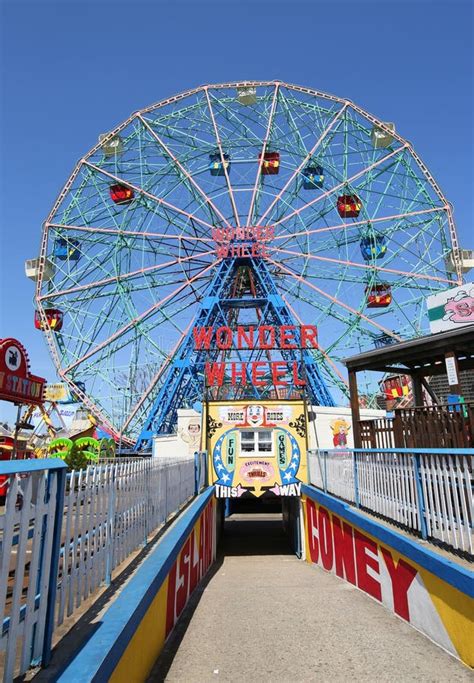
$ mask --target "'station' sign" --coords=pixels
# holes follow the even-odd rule
[[[43,403],[45,379],[34,375],[29,372],[29,360],[26,350],[20,342],[12,338],[0,339],[0,399],[16,403],[35,405],[39,405]]]

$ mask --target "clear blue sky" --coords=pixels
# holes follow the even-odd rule
[[[41,333],[33,329],[33,284],[24,277],[24,259],[38,255],[42,223],[78,158],[96,143],[98,134],[114,127],[133,111],[198,84],[243,79],[282,79],[348,98],[383,120],[394,121],[400,134],[410,140],[454,206],[460,245],[473,248],[473,42],[472,38],[473,4],[470,0],[375,0],[371,2],[272,0],[199,2],[122,0],[42,1],[3,0],[1,7],[1,200],[1,300],[0,337],[13,336],[21,340],[29,350],[33,371],[54,381],[55,376]],[[3,403],[0,415],[7,414]]]

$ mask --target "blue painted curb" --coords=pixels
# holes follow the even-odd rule
[[[198,518],[214,494],[214,488],[210,487],[196,498],[165,534],[156,547],[138,569],[106,612],[93,635],[74,656],[63,671],[55,680],[61,683],[80,683],[93,682],[102,683],[110,678],[132,637],[171,569],[184,543],[191,532]]]

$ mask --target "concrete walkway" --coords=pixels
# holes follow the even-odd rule
[[[296,681],[474,681],[474,676],[468,669],[367,596],[332,575],[297,559],[287,547],[278,515],[235,515],[226,522],[225,536],[216,569],[206,583],[198,589],[188,605],[149,680],[194,683],[229,681],[287,682]]]

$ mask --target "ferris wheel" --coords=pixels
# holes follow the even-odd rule
[[[265,236],[265,270],[295,321],[317,325],[319,345],[314,352],[323,381],[338,404],[347,390],[341,359],[357,352],[426,333],[426,296],[462,282],[461,265],[451,209],[431,174],[406,140],[396,133],[394,124],[380,121],[350,101],[302,87],[278,82],[239,82],[198,87],[137,112],[100,140],[77,164],[45,222],[39,259],[30,264],[37,280],[35,326],[43,331],[59,373],[106,426],[134,441],[157,398],[166,394],[167,372],[194,322],[226,256],[218,235],[246,236],[250,230]]]

